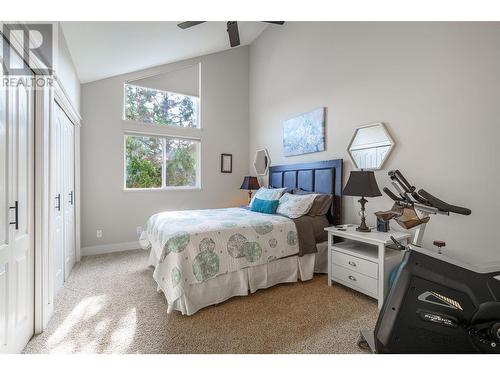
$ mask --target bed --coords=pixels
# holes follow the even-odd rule
[[[326,255],[326,243],[317,241],[325,225],[340,224],[342,175],[342,159],[310,163],[276,166],[271,166],[269,170],[269,185],[274,188],[301,189],[305,191],[333,195],[332,204],[325,217],[306,217],[292,219],[279,215],[262,214],[242,208],[230,208],[163,212],[153,215],[148,221],[140,239],[141,247],[150,250],[149,264],[155,268],[153,275],[159,291],[163,292],[167,300],[169,313],[175,310],[190,316],[204,307],[220,303],[234,296],[242,296],[281,283],[310,280],[315,270],[319,272]]]

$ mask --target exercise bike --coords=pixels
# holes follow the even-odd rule
[[[439,251],[431,251],[421,247],[425,229],[431,214],[448,215],[452,213],[470,216],[470,209],[451,205],[433,196],[424,190],[417,191],[405,178],[399,170],[388,172],[397,195],[387,188],[382,189],[395,202],[392,210],[375,213],[379,218],[395,220],[406,229],[417,227],[412,244],[405,247],[392,237],[395,246],[405,253],[392,287],[383,303],[374,331],[362,330],[357,345],[376,353],[500,353],[500,264],[486,269],[481,269],[451,258],[442,253],[442,249],[446,244],[442,241],[433,241]]]

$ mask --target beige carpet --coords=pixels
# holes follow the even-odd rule
[[[317,276],[311,281],[279,285],[245,297],[236,297],[214,307],[208,307],[189,317],[176,312],[166,315],[167,307],[163,294],[157,293],[155,283],[152,278],[152,269],[147,267],[147,252],[138,250],[83,258],[76,266],[67,282],[57,298],[54,315],[45,331],[31,340],[25,349],[26,353],[361,353],[356,344],[359,330],[365,327],[373,328],[377,314],[376,301],[339,285],[328,287],[326,275]]]

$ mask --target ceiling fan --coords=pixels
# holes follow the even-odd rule
[[[227,21],[227,31],[229,38],[231,48],[240,45],[239,31],[237,21]],[[178,24],[177,26],[182,29],[186,29],[197,25],[208,21],[186,21]],[[262,22],[279,25],[283,25],[285,21],[262,21]]]

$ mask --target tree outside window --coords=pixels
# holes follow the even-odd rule
[[[195,187],[199,185],[197,169],[199,165],[198,159],[200,142],[196,140],[163,136],[135,135],[125,135],[125,187],[129,189],[180,187]],[[199,128],[198,114],[199,98],[166,91],[125,84],[125,106],[124,111],[125,119],[139,122],[145,124],[155,124],[186,128]]]
[[[195,128],[199,127],[198,118],[198,107],[199,98],[166,91],[158,90],[125,84],[125,119],[132,120],[144,123],[148,123],[188,128]]]
[[[145,188],[186,187],[197,187],[197,174],[198,154],[199,141],[184,139],[162,137],[126,135],[125,148],[126,146],[126,188],[130,188],[134,189]]]
[[[162,188],[162,172],[163,144],[162,139],[154,137],[136,136],[126,136],[126,188]]]

